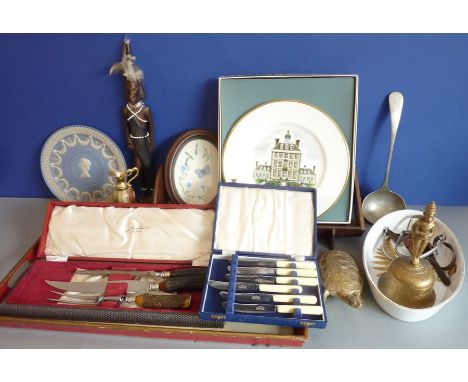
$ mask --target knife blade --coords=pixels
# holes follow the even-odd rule
[[[292,282],[297,281],[298,285],[310,286],[314,286],[318,285],[318,278],[293,277],[284,277],[268,276],[246,275],[238,275],[235,280],[239,282],[256,283],[275,284],[296,285]],[[230,274],[226,274],[225,277],[226,279],[230,279]]]
[[[120,303],[126,302],[129,303],[134,303],[139,306],[144,308],[159,309],[189,309],[191,302],[191,294],[174,294],[166,295],[147,293],[141,294],[134,296],[125,295],[111,296],[96,295],[96,296],[52,292],[62,296],[66,299],[47,299],[50,301],[58,302],[70,305],[99,305],[105,301],[114,301]]]
[[[252,267],[275,268],[287,268],[308,269],[316,269],[316,264],[312,261],[294,261],[272,260],[261,260],[255,259],[257,260],[245,259],[238,259],[238,266],[243,267]]]
[[[281,293],[292,294],[296,291],[302,294],[302,287],[299,285],[287,285],[265,284],[261,284],[249,283],[237,282],[235,287],[236,292],[264,292]],[[224,291],[228,291],[229,287],[229,282],[216,281],[212,280],[208,282],[210,286],[216,289]]]
[[[199,275],[205,275],[208,268],[185,268],[169,271],[146,271],[124,270],[105,270],[107,269],[97,270],[77,269],[74,274],[93,275],[98,275],[103,276],[115,274],[125,274],[133,276],[141,276],[160,277],[164,278],[175,277],[181,277]]]
[[[299,300],[301,304],[317,304],[317,297],[313,295],[293,295],[279,294],[257,293],[235,293],[234,296],[236,302],[245,303],[270,303],[272,302],[294,304],[294,298]],[[224,299],[228,299],[228,292],[222,291],[218,294]]]
[[[259,304],[240,304],[234,303],[234,311],[241,313],[261,314],[268,313],[294,314],[295,309],[300,309],[302,314],[311,315],[323,315],[323,310],[322,306],[306,305],[281,305]],[[226,303],[223,303],[223,306],[226,307]]]
[[[203,289],[205,277],[200,275],[198,276],[191,276],[172,278],[165,280],[161,279],[154,282],[146,281],[124,280],[89,282],[65,282],[44,280],[46,283],[51,286],[58,289],[82,293],[89,293],[104,294],[107,285],[109,284],[118,283],[127,284],[127,293],[141,293],[151,291],[161,291],[170,293],[185,290]]]
[[[252,274],[259,275],[282,276],[305,277],[317,277],[317,269],[305,269],[283,268],[271,268],[249,267],[237,267],[237,273],[240,275],[254,275]],[[231,266],[227,266],[228,270],[231,271]]]

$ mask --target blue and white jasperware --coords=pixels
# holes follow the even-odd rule
[[[109,171],[114,170],[126,171],[126,165],[123,155],[117,146],[108,136],[97,130],[86,126],[75,125],[65,127],[60,129],[50,136],[44,145],[41,154],[41,169],[44,180],[51,191],[58,199],[70,201],[110,201],[114,188],[114,179],[109,175]]]

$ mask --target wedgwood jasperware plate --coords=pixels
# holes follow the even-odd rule
[[[224,144],[222,162],[224,179],[229,182],[250,183],[283,186],[313,187],[317,189],[317,215],[320,216],[335,204],[343,192],[350,175],[350,153],[345,138],[334,120],[327,114],[316,106],[295,100],[269,102],[256,107],[244,114],[231,130]]]
[[[70,201],[110,201],[114,188],[114,180],[109,174],[110,170],[126,171],[126,165],[123,155],[115,143],[105,134],[93,128],[79,125],[65,127],[58,130],[49,137],[43,147],[41,154],[41,169],[44,180],[51,191],[58,199]]]

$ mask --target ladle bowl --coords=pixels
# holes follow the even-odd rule
[[[366,196],[363,202],[363,212],[366,220],[373,224],[382,217],[392,212],[405,209],[406,205],[404,199],[398,194],[390,190],[386,187],[382,187]]]

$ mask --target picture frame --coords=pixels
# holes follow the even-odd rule
[[[181,134],[173,144],[169,151],[164,169],[164,181],[167,195],[172,202],[180,204],[213,204],[216,197],[219,178],[217,140],[215,134],[208,130],[202,129],[192,129]]]
[[[285,74],[281,75],[242,76],[224,76],[218,78],[219,96],[218,123],[219,173],[221,181],[276,186],[317,187],[318,199],[318,224],[350,224],[352,218],[355,166],[358,93],[358,76],[351,74]]]

